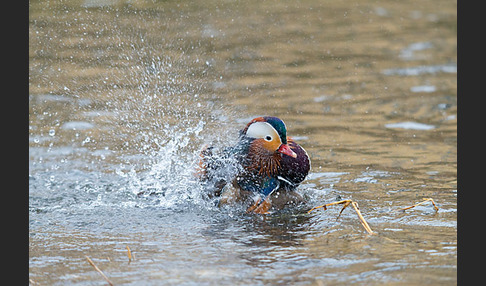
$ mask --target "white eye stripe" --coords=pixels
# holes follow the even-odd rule
[[[256,122],[252,124],[251,124],[248,129],[246,133],[247,137],[258,138],[262,138],[266,140],[267,141],[271,141],[275,138],[280,141],[280,139],[277,132],[269,123],[265,122]]]

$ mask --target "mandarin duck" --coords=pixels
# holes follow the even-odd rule
[[[310,169],[310,160],[307,152],[287,135],[286,124],[278,117],[265,116],[254,118],[240,132],[237,145],[225,148],[219,152],[215,152],[215,147],[205,147],[201,152],[198,174],[201,180],[208,187],[210,196],[217,196],[219,205],[242,202],[247,204],[247,212],[266,214],[272,208],[279,210],[286,206],[304,202],[302,196],[295,191],[297,187],[306,177]]]

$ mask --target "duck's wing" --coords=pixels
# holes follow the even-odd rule
[[[215,147],[204,146],[200,152],[200,156],[195,174],[205,186],[209,192],[218,197],[225,185],[232,181],[237,174],[239,166],[236,152],[232,146],[218,151]]]

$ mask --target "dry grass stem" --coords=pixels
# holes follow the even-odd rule
[[[107,281],[109,285],[113,286],[114,285],[108,278],[94,263],[88,256],[85,256],[88,261],[93,268],[95,268],[96,271],[101,274],[103,278]]]
[[[309,213],[315,210],[315,209],[322,208],[327,211],[327,207],[333,205],[343,204],[344,205],[339,214],[337,218],[339,218],[341,214],[344,210],[347,207],[351,204],[355,210],[362,225],[369,234],[374,234],[370,227],[362,215],[360,211],[357,203],[351,200],[343,200],[335,202],[334,202],[312,208],[307,212]]]
[[[309,213],[317,209],[322,208],[326,211],[328,206],[342,204],[343,206],[336,219],[338,219],[344,210],[346,208],[350,205],[352,205],[355,210],[362,225],[369,234],[375,234],[371,229],[367,222],[362,215],[359,209],[358,203],[351,200],[340,200],[342,201],[338,201],[318,206],[312,208],[306,213]],[[439,209],[432,198],[424,198],[422,202],[417,203],[411,206],[406,207],[396,210],[397,211],[405,210],[410,209],[428,202],[430,201],[437,213]]]
[[[127,251],[127,255],[128,255],[129,262],[131,262],[132,258],[132,254],[130,249],[128,245],[126,247]]]
[[[431,202],[433,206],[437,213],[439,210],[439,209],[432,198],[424,198],[423,201],[408,207],[406,207],[396,210],[398,211],[410,209],[423,204],[429,201]]]
[[[359,218],[361,223],[365,229],[369,234],[374,234],[370,227],[362,215],[359,209],[358,203],[353,201],[352,203],[351,203],[357,214]]]

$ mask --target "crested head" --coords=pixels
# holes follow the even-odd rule
[[[268,123],[276,130],[280,137],[283,144],[287,144],[287,131],[285,123],[280,119],[276,117],[273,117],[267,116],[263,118],[266,120],[264,121]]]
[[[282,144],[287,144],[287,132],[285,123],[280,119],[276,117],[268,116],[258,117],[251,120],[242,131],[243,134],[249,137],[258,138],[262,135],[260,133],[273,129],[278,137],[279,137]]]
[[[241,132],[244,138],[249,138],[253,143],[251,144],[256,144],[262,147],[262,149],[266,150],[271,153],[275,152],[287,155],[293,157],[297,156],[290,148],[287,143],[287,132],[285,123],[280,118],[269,116],[265,116],[263,117],[258,117],[251,120]]]

